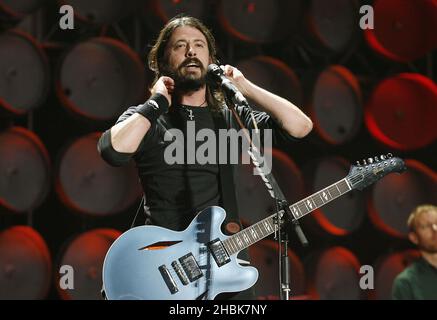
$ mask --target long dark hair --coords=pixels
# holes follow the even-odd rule
[[[206,37],[210,58],[213,63],[218,64],[216,44],[215,45],[215,40],[210,30],[199,20],[193,17],[184,15],[178,15],[171,19],[160,32],[158,38],[148,54],[148,63],[149,69],[155,73],[155,77],[152,86],[156,83],[159,78],[163,75],[162,70],[164,70],[167,63],[165,55],[165,49],[172,34],[177,27],[188,26],[198,29]],[[207,84],[206,89],[206,97],[208,104],[212,110],[217,111],[221,110],[224,106],[224,97],[222,91],[218,88],[213,88]]]

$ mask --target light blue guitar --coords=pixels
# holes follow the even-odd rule
[[[107,299],[187,300],[204,299],[213,299],[220,293],[241,291],[249,288],[255,284],[258,278],[258,270],[253,267],[240,265],[237,261],[237,253],[273,233],[277,230],[276,213],[231,236],[224,235],[220,229],[226,215],[225,210],[219,207],[208,207],[199,213],[186,230],[179,232],[155,226],[141,226],[133,228],[122,234],[111,246],[105,258],[103,268],[103,284]],[[361,190],[391,172],[401,172],[406,169],[403,160],[389,156],[366,160],[363,164],[352,166],[348,175],[343,179],[308,197],[290,206],[291,219],[298,219],[353,189]],[[282,218],[285,212],[281,210],[278,215]]]

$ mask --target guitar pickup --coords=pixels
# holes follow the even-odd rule
[[[160,272],[162,277],[163,277],[164,281],[172,294],[174,294],[178,292],[179,291],[177,286],[172,276],[169,271],[165,265],[162,265],[158,268]]]
[[[229,255],[224,247],[223,243],[217,238],[209,243],[208,246],[213,257],[219,267],[220,267],[226,264],[231,260],[229,256]]]
[[[190,253],[178,259],[185,273],[190,281],[191,282],[195,281],[203,276],[203,272],[201,270],[196,260],[193,255]]]
[[[188,278],[187,278],[183,272],[181,267],[178,263],[177,261],[173,261],[171,264],[176,273],[183,284],[183,285],[187,285],[189,282]]]

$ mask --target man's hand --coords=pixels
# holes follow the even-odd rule
[[[234,67],[230,65],[226,65],[224,66],[220,66],[223,70],[224,71],[224,75],[238,88],[243,95],[247,95],[248,93],[246,89],[247,80],[244,76],[241,71]]]
[[[172,78],[165,76],[161,76],[152,88],[151,90],[151,94],[152,96],[157,93],[164,95],[167,99],[169,103],[169,107],[171,105],[172,97],[171,97],[174,90],[174,81]]]

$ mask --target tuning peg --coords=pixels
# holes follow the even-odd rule
[[[356,164],[357,166],[361,166],[360,161],[357,161]]]
[[[375,155],[374,160],[375,162],[379,162],[380,161],[377,155],[376,157]]]
[[[366,166],[367,164],[367,163],[366,159],[363,159],[363,165]]]
[[[380,157],[382,161],[386,160],[386,156],[385,155],[381,155]]]
[[[388,159],[392,158],[394,156],[390,153],[388,153],[387,156]]]
[[[367,160],[369,164],[372,164],[373,162],[373,158],[368,158],[368,160]]]

